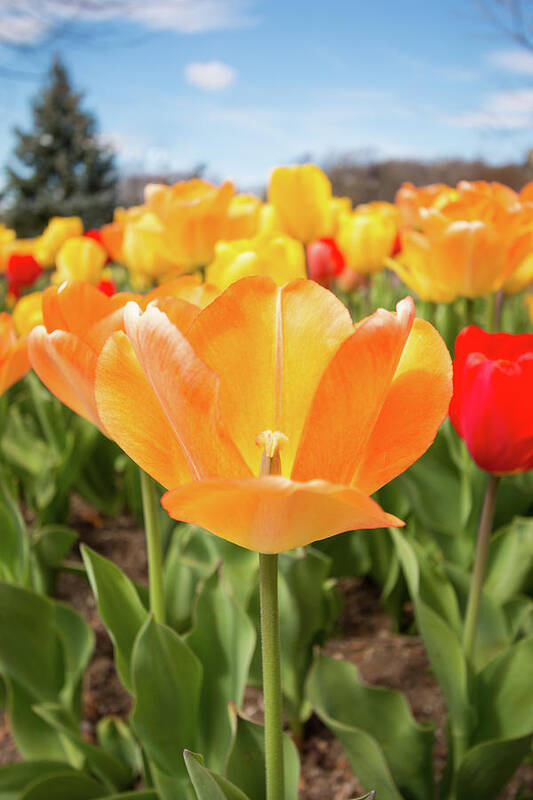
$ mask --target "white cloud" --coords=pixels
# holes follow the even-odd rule
[[[533,75],[533,52],[518,49],[510,50],[496,51],[490,54],[488,59],[491,64],[507,71],[525,75]]]
[[[256,24],[258,20],[250,11],[256,0],[151,0],[114,0],[110,3],[97,0],[86,0],[82,3],[69,0],[0,0],[0,44],[17,45],[36,45],[46,34],[52,34],[66,22],[71,24],[102,20],[133,21],[153,30],[167,30],[187,34],[193,34],[216,30],[234,29]]]
[[[496,130],[521,130],[530,128],[533,124],[533,89],[526,88],[495,92],[489,95],[479,108],[461,112],[445,117],[445,121],[449,124],[456,126],[472,128],[484,128]]]
[[[237,72],[234,68],[222,62],[216,61],[210,61],[208,62],[192,62],[186,65],[184,70],[187,81],[191,84],[204,90],[211,91],[220,91],[230,86],[236,80]]]

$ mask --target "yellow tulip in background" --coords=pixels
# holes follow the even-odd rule
[[[224,224],[223,239],[230,240],[251,238],[257,234],[259,227],[261,205],[262,205],[260,198],[251,194],[239,194],[233,197],[229,205],[227,217]]]
[[[158,218],[163,226],[166,245],[176,260],[186,271],[207,265],[212,259],[216,242],[222,238],[229,215],[230,205],[234,195],[234,186],[229,180],[219,187],[200,179],[193,179],[170,186],[159,184],[150,184],[146,187],[145,194],[146,205]]]
[[[16,239],[16,235],[15,231],[0,223],[0,272],[4,272],[7,266],[7,262],[11,251],[10,244]]]
[[[43,292],[34,292],[22,297],[16,304],[12,313],[12,318],[16,333],[19,337],[26,336],[35,326],[43,324],[42,297]]]
[[[315,239],[331,235],[333,226],[332,190],[330,181],[320,168],[312,164],[306,164],[275,168],[272,172],[268,189],[268,199],[276,211],[282,231],[306,244]]]
[[[215,248],[215,258],[206,270],[206,280],[223,290],[240,278],[256,275],[270,276],[280,287],[294,279],[305,277],[305,253],[301,243],[284,234],[262,234],[254,238],[227,242],[219,242]]]
[[[122,261],[128,268],[130,272],[131,282],[134,288],[141,289],[151,286],[155,281],[163,281],[167,276],[176,275],[183,271],[175,260],[166,244],[164,227],[158,218],[154,213],[140,207],[126,220],[124,227],[121,248]]]
[[[93,239],[81,236],[76,236],[65,241],[58,253],[56,259],[56,270],[53,274],[52,279],[54,283],[61,283],[66,280],[83,280],[95,285],[100,281],[103,268],[107,259],[107,251]]]
[[[52,217],[41,236],[37,239],[34,254],[37,260],[44,268],[54,266],[58,254],[64,242],[73,237],[80,237],[83,233],[83,224],[80,217],[74,216],[72,217]]]
[[[352,213],[340,215],[337,239],[339,247],[343,254],[348,268],[360,274],[367,274],[379,271],[385,266],[385,260],[391,255],[398,230],[398,212],[392,204],[381,202],[376,202],[358,206]]]

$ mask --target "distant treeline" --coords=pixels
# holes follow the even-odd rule
[[[354,204],[364,203],[376,200],[392,201],[400,185],[407,180],[418,186],[433,183],[444,183],[453,185],[462,179],[496,181],[501,182],[519,191],[524,184],[533,179],[533,158],[524,164],[515,163],[496,166],[488,164],[482,160],[471,161],[459,159],[429,161],[403,160],[371,161],[363,162],[347,157],[329,161],[322,165],[332,181],[334,195],[351,197]]]
[[[461,179],[499,181],[517,190],[533,178],[533,150],[532,157],[524,164],[515,163],[497,166],[487,164],[482,160],[471,161],[459,159],[451,159],[434,161],[396,160],[380,161],[349,156],[332,158],[320,164],[332,180],[333,192],[336,196],[349,196],[355,204],[379,200],[393,201],[396,192],[403,182],[410,181],[416,185],[421,185],[438,182],[453,185]],[[144,186],[149,182],[170,184],[193,177],[201,177],[207,169],[202,163],[187,172],[177,173],[130,174],[121,176],[118,185],[118,203],[126,207],[142,203]],[[264,197],[265,186],[255,190]]]

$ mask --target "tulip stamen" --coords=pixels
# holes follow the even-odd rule
[[[256,441],[257,445],[264,448],[260,467],[260,475],[281,475],[281,461],[280,450],[288,440],[288,437],[280,431],[265,430],[257,436]]]

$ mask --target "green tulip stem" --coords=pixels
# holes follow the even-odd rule
[[[463,646],[466,659],[471,663],[475,651],[476,635],[483,584],[486,570],[490,541],[500,477],[490,473],[488,482],[479,526],[475,557],[474,568],[469,592],[463,638]]]
[[[284,800],[283,736],[282,717],[282,703],[280,657],[280,638],[278,596],[278,555],[259,553],[260,571],[260,589],[261,631],[265,727],[266,798],[266,800]]]
[[[474,300],[471,298],[465,298],[464,315],[464,323],[466,327],[474,323]]]
[[[162,555],[162,548],[158,509],[159,505],[155,482],[144,470],[140,469],[140,477],[148,561],[150,608],[157,623],[165,623],[165,612]]]

